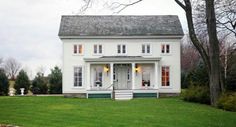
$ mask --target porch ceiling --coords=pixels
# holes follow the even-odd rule
[[[134,56],[101,56],[103,57],[95,58],[84,58],[85,62],[153,62],[160,61],[161,59],[161,57],[150,57],[146,58],[148,57]]]

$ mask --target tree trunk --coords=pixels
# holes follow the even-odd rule
[[[220,85],[220,73],[221,73],[220,69],[219,50],[219,42],[217,37],[216,24],[215,12],[214,5],[214,0],[205,0],[206,2],[206,14],[207,26],[209,41],[209,52],[210,66],[211,70],[209,74],[210,81],[210,86],[211,104],[214,106],[216,106],[218,100],[221,92]]]
[[[186,13],[186,15],[188,26],[191,41],[199,52],[204,62],[207,67],[209,78],[210,95],[211,101],[211,105],[216,106],[218,100],[220,96],[221,90],[221,86],[220,88],[221,82],[221,77],[219,53],[219,42],[217,36],[216,26],[216,22],[214,4],[214,0],[205,0],[206,4],[206,14],[207,26],[209,41],[209,55],[206,50],[203,46],[198,39],[196,35],[195,30],[193,23],[193,18],[191,2],[190,0],[184,0],[185,5],[181,2],[179,0],[175,0],[178,5],[183,8],[183,9]]]

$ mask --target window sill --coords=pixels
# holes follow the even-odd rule
[[[173,54],[169,53],[161,53],[161,56],[171,56]]]
[[[140,55],[145,56],[152,56],[152,54],[151,53],[147,54],[149,53],[143,53]]]
[[[102,56],[104,54],[93,54],[93,56]]]
[[[83,56],[83,54],[73,54],[73,56]]]
[[[80,86],[82,87],[78,86],[77,87],[75,86],[71,88],[76,89],[84,89],[84,87]]]
[[[160,86],[161,89],[172,89],[172,87],[170,86]]]

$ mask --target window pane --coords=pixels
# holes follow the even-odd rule
[[[74,45],[74,54],[77,54],[77,45]]]
[[[102,45],[99,45],[99,52],[101,55],[102,51]]]
[[[147,53],[150,53],[150,45],[147,45]]]
[[[161,45],[161,52],[164,53],[165,53],[165,45]]]
[[[82,45],[79,45],[79,54],[82,54],[83,50]]]
[[[117,53],[121,53],[121,45],[118,45],[117,48]]]
[[[97,54],[97,45],[94,45],[94,54]]]
[[[124,45],[122,46],[123,50],[123,53],[126,53],[126,45]]]
[[[168,45],[166,45],[166,53],[169,53],[170,49],[170,46]]]
[[[162,67],[162,86],[169,86],[169,67],[164,67],[166,66]]]
[[[74,67],[74,86],[82,86],[82,67]]]
[[[145,45],[142,45],[142,53],[145,53]]]

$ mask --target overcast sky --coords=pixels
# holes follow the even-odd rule
[[[27,71],[32,78],[37,71],[40,66],[46,67],[46,74],[50,73],[50,68],[52,68],[56,65],[61,66],[62,64],[62,43],[58,37],[58,33],[61,15],[73,15],[78,14],[81,7],[84,3],[80,0],[0,0],[0,57],[7,59],[8,57],[12,57],[16,59],[21,63],[23,68]],[[184,12],[173,0],[143,0],[143,1],[122,11],[119,15],[178,15],[181,21],[183,27],[186,32],[186,22]],[[114,12],[110,10],[105,6],[104,8],[104,0],[97,0],[89,10],[85,12],[85,14],[94,15],[110,15]]]

